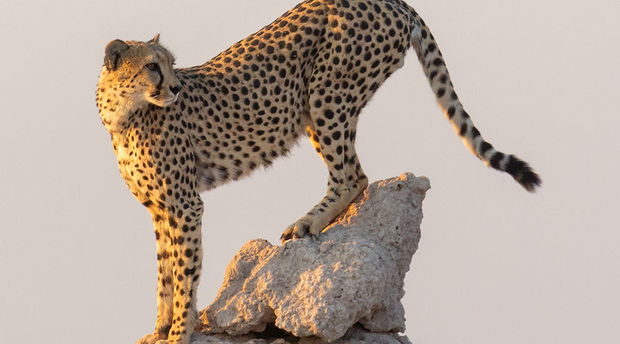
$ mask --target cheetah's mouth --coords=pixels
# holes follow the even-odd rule
[[[178,94],[171,96],[163,100],[163,102],[165,105],[166,106],[170,105],[176,102],[178,98]]]
[[[170,105],[174,103],[178,100],[178,94],[172,95],[165,97],[165,98],[161,96],[161,93],[156,91],[150,94],[151,101],[150,102],[160,107],[165,107]]]

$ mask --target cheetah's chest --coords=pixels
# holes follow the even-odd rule
[[[138,152],[140,151],[135,147],[122,145],[118,145],[115,150],[118,164],[119,171],[126,183],[132,193],[141,200],[144,198],[147,199],[151,196],[149,190],[153,188],[151,184],[155,183],[153,171],[148,166],[148,162]]]

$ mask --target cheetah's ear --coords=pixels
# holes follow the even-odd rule
[[[106,67],[109,71],[114,71],[119,67],[121,60],[122,55],[125,51],[129,49],[129,45],[127,45],[124,41],[116,39],[112,41],[106,46],[105,50],[105,54],[104,63]]]
[[[159,43],[159,39],[160,35],[158,32],[154,37],[147,42],[148,43],[152,43],[157,44]]]

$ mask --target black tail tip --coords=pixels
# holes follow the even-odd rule
[[[522,171],[519,179],[515,178],[515,180],[524,187],[527,191],[531,192],[535,192],[537,188],[542,185],[542,181],[538,175],[528,166],[527,170]]]
[[[538,174],[525,162],[512,155],[511,155],[507,165],[506,166],[505,171],[510,174],[513,178],[529,192],[535,192],[537,188],[542,185],[542,181]]]

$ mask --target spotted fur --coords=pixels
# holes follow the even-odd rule
[[[441,54],[427,26],[414,10],[401,0],[306,0],[259,31],[242,40],[203,65],[174,70],[172,54],[158,43],[158,36],[147,42],[114,40],[107,46],[97,91],[97,103],[103,123],[110,134],[121,174],[135,197],[147,207],[152,216],[157,242],[158,274],[158,308],[155,332],[142,338],[139,343],[187,343],[197,321],[195,293],[200,274],[202,254],[200,229],[203,206],[199,193],[240,178],[286,154],[300,137],[307,134],[329,170],[326,196],[305,215],[286,229],[282,237],[286,240],[311,234],[316,235],[366,187],[368,182],[355,153],[356,126],[359,114],[375,92],[388,77],[403,65],[406,52],[413,46],[441,106],[465,143],[479,158],[494,168],[508,173],[531,192],[541,181],[527,164],[513,156],[501,153],[483,139],[457,97]]]

